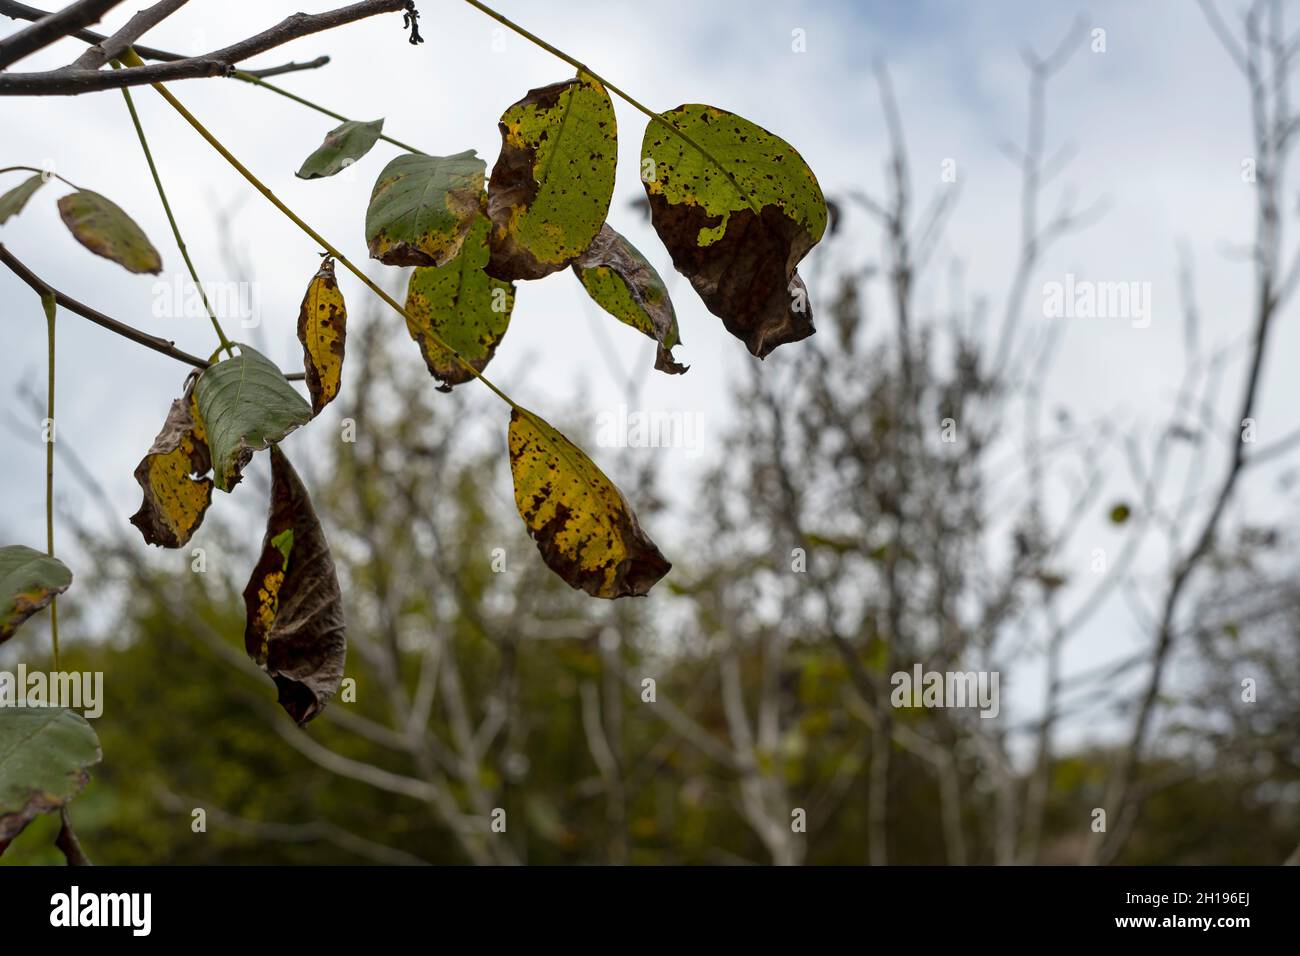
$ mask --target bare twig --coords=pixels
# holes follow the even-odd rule
[[[34,24],[0,41],[0,69],[4,69],[18,60],[100,19],[105,12],[119,4],[122,0],[79,0],[56,12],[34,11],[39,16],[23,18],[36,20]]]

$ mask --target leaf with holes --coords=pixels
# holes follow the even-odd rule
[[[671,349],[681,343],[674,309],[663,280],[644,256],[622,236],[606,224],[586,252],[575,261],[572,267],[590,297],[608,313],[657,342],[655,368],[669,374],[682,374],[689,368],[673,360]]]
[[[60,198],[57,204],[61,218],[77,240],[93,253],[116,262],[132,273],[158,274],[162,267],[160,255],[137,224],[119,207],[106,197],[88,190],[80,190]]]
[[[340,590],[332,557],[306,489],[280,448],[271,446],[272,482],[270,508],[261,556],[244,592],[246,611],[245,647],[248,655],[275,681],[280,705],[300,725],[316,717],[340,688],[346,656],[345,627]]]
[[[0,708],[0,853],[36,816],[59,810],[77,795],[89,780],[88,770],[102,758],[97,736],[84,718],[72,711],[60,708],[32,707]]]
[[[211,366],[201,374],[194,392],[200,418],[206,431],[212,459],[214,483],[218,489],[228,492],[240,481],[242,470],[254,453],[281,439],[313,418],[311,406],[287,383],[280,369],[258,352],[241,343],[239,354]]]
[[[537,279],[564,268],[587,249],[605,222],[613,190],[617,153],[616,119],[610,98],[601,83],[582,73],[580,77],[533,90],[505,111],[499,123],[503,144],[489,183],[488,214],[493,223],[492,254],[487,273],[502,280]]]
[[[346,307],[335,277],[334,259],[326,257],[310,284],[301,306],[297,329],[298,338],[303,346],[306,383],[312,400],[313,415],[317,414],[337,395],[341,379],[346,333]]]
[[[388,265],[405,266],[441,266],[456,256],[471,226],[481,211],[485,164],[472,149],[449,157],[406,154],[393,159],[381,173],[374,186],[366,214],[365,233],[370,255]]]
[[[0,643],[8,640],[22,623],[49,604],[55,596],[67,590],[72,580],[72,573],[61,561],[26,546],[12,545],[0,548]]]
[[[489,277],[484,271],[489,255],[488,243],[489,221],[480,215],[470,232],[458,257],[440,268],[417,268],[410,277],[405,305],[408,331],[420,348],[430,373],[442,382],[441,390],[449,392],[452,386],[468,381],[473,376],[444,346],[448,346],[480,372],[487,366],[509,325],[515,295],[514,284]]]
[[[644,596],[672,567],[641,528],[626,498],[585,453],[535,414],[514,409],[507,436],[517,508],[547,565],[571,586],[598,597]]]
[[[795,267],[824,234],[828,216],[826,203],[814,174],[794,148],[780,138],[740,116],[709,106],[689,103],[662,115],[672,129],[653,119],[647,126],[642,147],[642,178],[651,209],[652,224],[671,254],[676,269],[688,278],[711,312],[720,317],[729,331],[744,342],[752,354],[763,358],[779,345],[804,339],[815,332],[806,290]]]
[[[163,426],[147,453],[137,466],[134,475],[143,492],[142,505],[129,521],[141,531],[146,543],[177,549],[187,543],[200,525],[211,502],[213,483],[206,475],[211,468],[211,459],[202,424],[194,418],[193,384],[189,384],[182,398],[174,400]]]
[[[20,213],[34,193],[44,184],[44,175],[37,174],[25,180],[17,186],[0,196],[0,226],[10,218]]]
[[[382,134],[383,118],[373,121],[346,121],[326,134],[323,142],[304,162],[295,175],[303,179],[316,179],[332,176],[351,165],[371,150]]]

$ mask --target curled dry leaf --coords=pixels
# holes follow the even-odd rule
[[[141,531],[146,543],[177,549],[187,543],[200,525],[211,502],[213,483],[206,475],[211,470],[211,458],[201,422],[195,419],[192,379],[182,398],[174,400],[161,430],[133,473],[143,492],[142,505],[129,521]]]
[[[491,225],[485,216],[479,216],[467,237],[460,255],[446,265],[436,268],[417,268],[410,277],[405,305],[408,331],[419,346],[429,371],[442,382],[440,389],[445,391],[472,378],[469,371],[445,348],[434,340],[436,336],[479,371],[484,370],[509,326],[515,295],[513,284],[489,277],[484,271],[489,256],[488,235]]]
[[[256,451],[280,440],[313,417],[311,407],[286,381],[280,369],[268,359],[253,349],[241,344],[239,354],[215,364],[203,371],[194,390],[199,417],[205,429],[213,467],[213,480],[218,489],[228,492],[240,481],[242,470]]]
[[[340,386],[346,335],[346,307],[335,277],[335,266],[332,258],[326,257],[309,285],[300,310],[297,331],[304,353],[305,378],[312,401],[312,411],[315,416],[337,395]]]
[[[543,420],[529,412],[514,409],[507,438],[517,507],[546,564],[571,586],[596,597],[613,598],[644,595],[672,568],[651,539],[643,532],[626,498],[585,453]]]
[[[279,447],[271,446],[272,481],[270,509],[261,555],[244,592],[246,611],[245,647],[250,658],[267,672],[277,686],[279,703],[299,725],[317,716],[337,692],[343,676],[346,653],[345,626],[337,574],[324,535],[305,487]]]
[[[72,580],[71,571],[60,561],[43,553],[22,545],[13,545],[0,548],[0,644],[8,640],[22,623],[49,604],[55,596],[67,590]]]
[[[584,254],[575,261],[572,268],[591,298],[607,312],[624,323],[640,331],[658,343],[655,368],[669,374],[682,374],[689,368],[674,361],[671,351],[680,341],[675,311],[663,280],[645,257],[626,239],[606,223]]]
[[[382,171],[374,186],[366,214],[365,233],[370,256],[389,265],[404,266],[441,266],[457,255],[468,231],[480,212],[486,165],[472,149],[449,157],[406,154],[395,158]]]
[[[372,149],[382,133],[383,118],[373,121],[346,121],[326,134],[323,142],[304,162],[295,175],[303,179],[316,179],[332,176],[354,163]]]
[[[112,260],[134,273],[158,274],[162,267],[160,255],[137,224],[117,205],[102,195],[88,190],[80,190],[60,198],[57,204],[61,218],[77,240],[93,253]]]
[[[36,174],[25,180],[17,186],[0,195],[0,224],[4,223],[10,218],[20,213],[33,194],[38,190],[45,180],[43,174]]]
[[[493,223],[492,254],[487,273],[502,280],[537,279],[564,268],[587,249],[605,221],[613,191],[617,153],[616,119],[610,98],[602,85],[585,73],[576,78],[534,90],[506,110],[499,123],[503,144],[489,183],[487,212]]]
[[[0,853],[36,816],[59,810],[81,791],[89,779],[88,769],[102,758],[97,736],[83,716],[67,709],[39,707],[0,708]]]
[[[815,332],[806,290],[795,269],[802,258],[821,238],[827,225],[827,206],[815,176],[792,145],[742,117],[710,106],[689,103],[662,115],[672,129],[653,119],[647,126],[642,147],[642,171],[654,228],[670,252],[676,269],[688,278],[709,309],[760,359],[782,344],[803,339]]]

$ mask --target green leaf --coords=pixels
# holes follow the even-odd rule
[[[489,259],[488,234],[492,224],[481,215],[472,227],[459,256],[440,268],[417,268],[410,277],[405,307],[411,317],[407,322],[408,331],[420,348],[430,373],[442,381],[441,390],[448,391],[455,385],[468,381],[472,376],[448,351],[434,341],[435,335],[481,372],[487,365],[508,328],[515,297],[514,284],[491,278],[483,271]]]
[[[313,414],[318,414],[337,394],[340,386],[345,347],[347,314],[344,300],[337,284],[333,259],[326,257],[310,283],[300,308],[297,330],[298,339],[303,346],[306,383],[311,397]]]
[[[572,268],[593,300],[611,315],[659,343],[654,368],[669,374],[682,374],[689,368],[675,362],[670,350],[681,343],[674,309],[663,280],[645,257],[622,236],[606,223],[586,252],[575,261]]]
[[[795,267],[826,231],[828,208],[814,174],[792,146],[759,126],[734,114],[707,105],[687,104],[662,115],[673,129],[653,120],[647,126],[642,147],[642,176],[651,209],[652,224],[669,250],[676,268],[688,278],[707,306],[760,359],[780,345],[805,338],[814,332],[806,291]]]
[[[319,714],[341,686],[346,656],[345,626],[339,585],[332,557],[306,489],[281,449],[271,446],[272,479],[271,502],[261,555],[244,592],[246,611],[245,647],[249,657],[271,676],[279,691],[279,703],[298,724],[304,724]]]
[[[132,273],[158,274],[162,267],[160,255],[137,224],[119,207],[106,197],[88,190],[79,190],[60,199],[57,204],[62,220],[80,243],[95,254],[113,260]]]
[[[383,118],[373,121],[347,121],[327,133],[322,144],[303,163],[296,176],[303,179],[315,179],[333,176],[369,152],[382,134]]]
[[[59,708],[24,707],[20,708],[0,708],[0,853],[36,816],[58,810],[68,803],[89,781],[88,768],[100,761],[101,753],[97,736],[84,718],[72,711]]]
[[[42,174],[36,174],[0,196],[0,225],[20,212],[34,193],[44,184],[44,178]]]
[[[200,525],[211,502],[213,481],[205,476],[211,467],[210,454],[202,427],[194,418],[192,384],[181,398],[173,401],[163,427],[134,471],[134,475],[143,492],[142,505],[129,521],[141,531],[146,543],[177,549],[187,543]]]
[[[55,596],[67,590],[72,580],[72,573],[61,561],[26,546],[12,545],[0,548],[0,644],[9,639],[23,622],[48,605]]]
[[[601,83],[582,73],[579,77],[534,90],[506,110],[499,123],[503,144],[489,183],[488,214],[494,224],[489,274],[502,280],[537,279],[566,267],[586,250],[604,223],[612,195],[617,155],[616,119],[610,98]]]
[[[211,452],[216,488],[228,492],[240,481],[242,469],[256,452],[279,440],[312,419],[311,406],[290,386],[277,366],[252,348],[240,344],[240,354],[211,366],[202,373],[195,388],[195,398]]]
[[[517,508],[547,565],[571,586],[596,597],[644,596],[672,567],[651,539],[643,532],[626,498],[585,453],[550,425],[532,413],[513,409],[508,436],[510,460]]]
[[[373,189],[366,215],[365,233],[370,255],[389,265],[406,266],[441,266],[456,256],[471,226],[481,211],[485,164],[472,149],[449,157],[406,154],[393,159],[381,173]]]

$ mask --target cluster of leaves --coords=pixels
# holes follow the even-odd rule
[[[473,150],[445,157],[406,152],[385,165],[374,186],[364,220],[369,255],[390,266],[412,266],[403,309],[409,331],[441,391],[481,377],[508,329],[517,284],[569,268],[603,310],[657,342],[655,368],[671,375],[687,371],[671,354],[682,341],[666,286],[649,261],[607,222],[617,162],[617,123],[609,93],[598,79],[581,71],[574,78],[531,91],[505,111],[499,122],[503,146],[490,176]],[[144,500],[131,520],[149,544],[182,548],[202,523],[215,490],[230,493],[256,452],[270,448],[273,487],[262,553],[245,590],[247,654],[276,682],[282,707],[300,724],[316,717],[341,686],[346,650],[338,577],[308,493],[277,442],[318,415],[339,393],[345,350],[347,311],[328,255],[307,286],[298,321],[310,405],[272,361],[242,343],[228,346],[225,358],[191,374],[135,472]],[[689,105],[652,115],[642,142],[642,177],[655,230],[709,309],[758,357],[813,333],[811,314],[797,265],[826,230],[827,207],[814,175],[791,145],[739,116],[709,106]],[[508,445],[518,511],[548,567],[573,587],[603,599],[646,594],[671,568],[620,491],[586,454],[556,429],[491,386],[512,407]],[[137,224],[108,198],[78,188],[58,201],[60,215],[79,243],[135,273],[159,273],[162,258]],[[0,641],[70,584],[71,573],[54,558],[16,547],[0,550],[0,601],[9,602],[0,624]],[[360,159],[380,139],[383,121],[345,123],[331,131],[296,173],[306,179],[328,178]],[[38,173],[0,197],[0,225],[18,212],[49,177]]]

